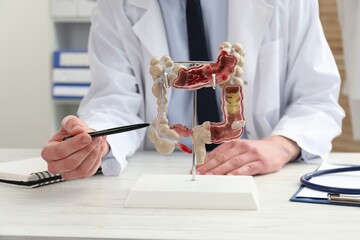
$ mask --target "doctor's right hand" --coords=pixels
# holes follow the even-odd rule
[[[41,153],[42,158],[48,163],[48,171],[52,173],[60,173],[63,179],[68,180],[72,179],[85,178],[94,175],[100,166],[102,157],[108,153],[109,147],[105,136],[93,138],[87,133],[91,131],[85,122],[74,116],[67,116],[62,121],[60,130],[52,137],[48,141],[44,146]],[[62,140],[65,136],[74,136],[64,141]]]

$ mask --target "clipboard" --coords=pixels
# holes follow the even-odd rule
[[[336,205],[343,206],[356,207],[360,207],[360,203],[358,204],[352,203],[336,202],[332,202],[327,199],[329,198],[324,198],[306,197],[301,197],[297,196],[298,194],[305,186],[302,185],[294,194],[290,199],[290,201],[295,202],[309,203],[318,204],[323,204]]]
[[[334,201],[328,197],[328,193],[314,190],[301,185],[298,190],[294,193],[290,199],[290,201],[295,202],[309,203],[318,204],[323,204],[345,206],[356,207],[360,207],[360,202],[356,203],[342,202]],[[317,177],[310,180],[315,183],[331,186],[342,187],[353,187],[360,188],[360,172],[353,172],[347,173],[335,174]],[[324,161],[318,168],[317,170],[322,170],[327,169],[348,167],[353,165],[345,165],[331,164]],[[355,198],[360,198],[358,195],[352,197]]]

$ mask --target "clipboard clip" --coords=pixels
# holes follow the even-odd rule
[[[360,195],[350,195],[344,194],[328,193],[327,198],[328,196],[328,201],[332,203],[343,203],[352,204],[356,204],[360,205]]]

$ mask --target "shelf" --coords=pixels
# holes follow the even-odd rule
[[[53,99],[54,104],[62,105],[66,104],[71,105],[78,105],[81,101],[83,99]]]
[[[54,22],[90,22],[90,19],[91,13],[96,4],[97,0],[51,0],[51,4],[50,13],[52,17]]]
[[[54,22],[55,34],[55,49],[87,49],[89,33],[90,29],[90,22]]]
[[[54,27],[54,50],[87,50],[91,23],[91,12],[96,3],[96,0],[51,0],[50,16]],[[76,98],[56,97],[51,99],[54,107],[55,123],[55,130],[61,123],[62,119],[68,115],[76,115],[78,107],[81,101],[82,97]],[[61,95],[63,94],[55,94],[55,96]],[[51,90],[53,96],[53,87]],[[64,96],[68,96],[66,93]],[[76,93],[75,96],[79,96]]]
[[[83,23],[90,23],[91,20],[90,17],[82,17],[84,18],[76,17],[53,17],[54,24],[55,23],[80,23],[78,22]]]

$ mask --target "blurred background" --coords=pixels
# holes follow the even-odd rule
[[[345,86],[346,78],[346,70],[345,66],[343,45],[342,32],[339,19],[342,16],[339,16],[339,9],[341,9],[340,4],[346,4],[349,2],[357,3],[355,4],[358,5],[357,0],[319,0],[320,18],[324,29],[325,35],[331,48],[338,66],[342,81],[342,89],[339,101],[341,106],[343,107],[346,113],[346,116],[343,122],[342,135],[336,138],[333,142],[333,151],[358,152],[360,151],[360,141],[354,140],[353,128],[351,119],[355,122],[360,120],[356,119],[352,119],[352,115],[350,111],[349,99],[344,90]],[[353,19],[354,23],[357,19]],[[359,9],[353,9],[356,11]]]
[[[81,98],[86,92],[90,82],[88,64],[86,57],[87,40],[90,26],[90,13],[97,0],[0,0],[0,53],[0,148],[41,148],[48,138],[57,130],[62,118],[69,114],[75,114],[78,105]],[[327,39],[335,57],[342,79],[342,87],[345,87],[347,71],[345,65],[342,32],[339,21],[339,10],[337,0],[319,0],[321,22]],[[357,119],[352,119],[352,114],[350,110],[349,97],[342,91],[339,102],[346,112],[346,117],[343,122],[343,134],[333,141],[333,151],[360,152],[360,141],[354,141],[353,124]],[[344,2],[348,0],[338,0]]]

